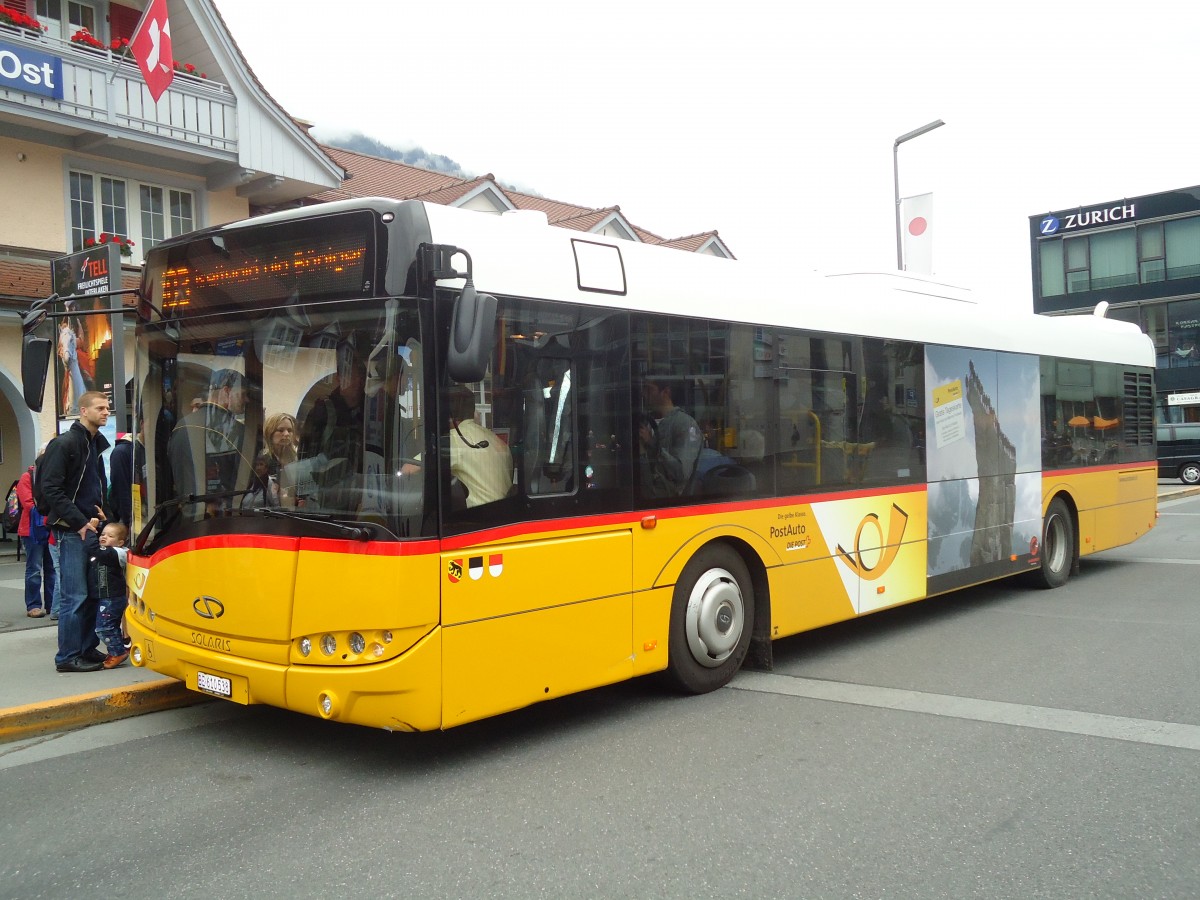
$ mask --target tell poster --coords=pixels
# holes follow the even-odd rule
[[[115,413],[118,408],[114,393],[115,375],[111,316],[71,314],[56,320],[55,359],[56,410],[60,418],[77,417],[79,398],[85,391],[98,390],[105,392]],[[120,288],[120,253],[116,244],[102,244],[52,261],[53,290],[60,296],[74,298],[63,302],[61,312],[74,313],[111,308],[111,302],[107,296],[84,299],[93,295],[103,295]]]

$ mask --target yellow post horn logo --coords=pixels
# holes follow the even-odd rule
[[[861,579],[871,581],[878,579],[887,571],[897,556],[908,521],[908,514],[897,505],[893,504],[889,521],[886,543],[883,542],[884,535],[879,516],[871,512],[863,518],[857,529],[852,554],[838,544],[836,549],[845,564]],[[862,534],[868,523],[877,530],[881,544],[879,560],[872,565],[864,561],[862,550]]]

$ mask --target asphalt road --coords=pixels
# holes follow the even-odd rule
[[[1009,582],[954,594],[777,643],[774,673],[743,673],[730,688],[700,698],[674,698],[648,680],[592,692],[440,734],[407,736],[336,725],[284,712],[219,704],[160,714],[0,748],[0,897],[326,897],[354,893],[414,897],[1200,897],[1200,653],[1200,497],[1163,503],[1159,528],[1140,543],[1084,561],[1082,574],[1057,591],[1034,591]]]

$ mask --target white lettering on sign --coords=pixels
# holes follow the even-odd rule
[[[20,79],[34,86],[44,86],[51,89],[55,88],[53,71],[49,62],[43,62],[40,66],[35,63],[23,63],[15,53],[7,50],[0,50],[0,75],[9,79]]]
[[[1068,214],[1063,225],[1063,230],[1086,227],[1136,218],[1136,203],[1122,206],[1115,206],[1107,209],[1093,210]]]

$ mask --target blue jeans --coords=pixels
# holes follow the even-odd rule
[[[96,629],[97,636],[105,643],[108,656],[118,656],[124,653],[124,639],[122,633],[122,619],[128,603],[126,595],[114,596],[115,597],[100,598],[98,602]]]
[[[27,611],[45,607],[46,611],[51,611],[56,583],[56,572],[48,542],[35,541],[32,537],[20,537],[26,556],[25,589],[25,602]]]
[[[89,600],[87,570],[90,549],[78,532],[56,528],[55,535],[59,550],[61,597],[58,624],[58,651],[54,659],[57,666],[98,648],[99,640],[95,632],[98,601],[94,598]],[[88,543],[98,545],[95,534],[88,531]]]

